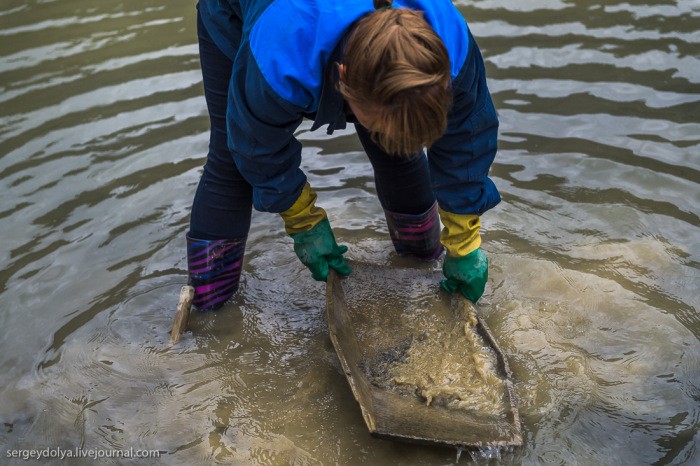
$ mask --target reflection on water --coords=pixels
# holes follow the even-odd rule
[[[323,286],[311,280],[297,262],[277,216],[255,213],[240,294],[220,313],[193,316],[192,329],[174,349],[165,345],[180,286],[185,280],[184,240],[190,204],[206,150],[208,124],[199,76],[193,3],[24,1],[6,0],[0,8],[0,162],[2,237],[0,276],[0,442],[6,449],[58,447],[161,449],[163,463],[346,464],[437,464],[491,461],[488,454],[459,455],[454,451],[370,439],[330,344],[323,315]],[[464,0],[457,1],[485,54],[492,93],[501,117],[500,153],[492,172],[505,202],[483,217],[486,250],[493,264],[490,282],[480,308],[510,359],[520,400],[525,447],[496,457],[502,463],[617,464],[697,464],[700,460],[700,255],[700,120],[700,5],[696,0],[625,2]],[[304,167],[353,259],[376,263],[405,264],[392,253],[369,166],[350,130],[328,138],[305,123],[297,134],[304,143]]]

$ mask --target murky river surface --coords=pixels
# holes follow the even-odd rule
[[[160,449],[160,464],[451,464],[459,460],[454,450],[400,444],[369,438],[329,340],[324,314],[324,285],[313,281],[297,260],[277,215],[255,213],[240,294],[219,313],[198,314],[178,347],[165,345],[186,265],[184,251],[189,209],[207,148],[208,126],[197,55],[194,2],[4,0],[0,8],[0,211],[2,238],[0,249],[0,463],[8,462],[7,450],[25,448]],[[495,463],[534,464],[700,464],[700,1],[460,0],[458,4],[481,45],[501,123],[500,152],[492,173],[505,201],[483,217],[485,249],[491,260],[491,279],[479,307],[510,359],[520,400],[525,446]],[[404,264],[393,255],[368,162],[351,130],[326,137],[305,122],[297,133],[304,144],[304,167],[351,258],[381,264]],[[489,461],[462,454],[459,463]]]

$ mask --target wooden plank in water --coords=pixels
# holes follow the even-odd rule
[[[195,291],[193,286],[182,286],[180,293],[179,302],[177,308],[172,328],[170,334],[170,345],[177,343],[180,339],[181,334],[186,330],[190,311]]]

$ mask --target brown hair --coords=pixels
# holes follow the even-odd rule
[[[359,20],[350,35],[345,48],[343,62],[345,73],[338,85],[338,89],[345,99],[376,114],[378,131],[372,134],[373,139],[389,153],[406,155],[418,152],[425,146],[429,146],[445,133],[447,125],[447,114],[452,102],[450,83],[450,65],[448,53],[442,41],[423,17],[420,12],[403,8],[391,9],[391,1],[375,0],[375,8],[380,8]]]

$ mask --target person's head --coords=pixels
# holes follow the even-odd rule
[[[447,114],[452,102],[449,58],[445,45],[418,10],[383,8],[391,6],[392,0],[375,0],[375,8],[380,8],[359,20],[351,32],[346,45],[340,71],[338,88],[360,123],[371,132],[375,141],[388,153],[405,155],[418,152],[424,146],[429,146],[445,133],[447,122]]]

